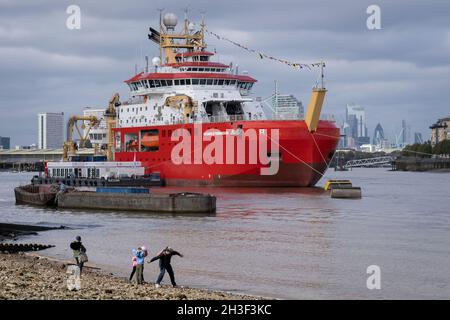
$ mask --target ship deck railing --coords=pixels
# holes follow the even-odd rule
[[[197,118],[185,120],[172,120],[156,121],[146,124],[154,126],[169,125],[192,124],[213,123],[233,122],[238,121],[258,121],[269,120],[285,121],[300,120],[304,120],[303,116],[299,114],[284,114],[274,115],[268,118],[258,115],[248,115],[241,114],[237,115],[222,115],[210,116],[203,118]],[[322,114],[319,120],[335,122],[336,121],[334,115],[328,114]]]

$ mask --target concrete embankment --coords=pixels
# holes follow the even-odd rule
[[[0,299],[44,299],[61,300],[65,299],[118,300],[130,299],[163,300],[169,299],[174,300],[224,300],[231,299],[254,300],[259,298],[251,296],[237,295],[201,289],[187,288],[175,288],[164,286],[158,289],[152,284],[139,285],[131,284],[125,279],[116,277],[93,268],[84,268],[81,280],[81,291],[69,291],[67,285],[66,262],[53,261],[43,257],[20,254],[15,255],[7,254],[0,254]]]
[[[393,161],[392,164],[392,169],[396,171],[450,171],[450,158],[400,158]]]
[[[68,192],[58,196],[58,208],[85,209],[97,209],[122,210],[159,212],[172,213],[213,213],[216,209],[216,197],[206,194],[177,194],[173,195],[165,194],[127,194],[107,193],[85,192]]]

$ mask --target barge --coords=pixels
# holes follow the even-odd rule
[[[210,194],[192,193],[152,194],[148,188],[122,187],[99,187],[92,191],[79,190],[81,188],[64,188],[60,189],[55,185],[28,185],[15,188],[16,204],[28,204],[44,206],[53,206],[64,209],[95,209],[150,212],[163,213],[215,213],[216,209],[216,197]]]
[[[216,209],[216,197],[210,194],[190,193],[156,194],[137,192],[121,192],[107,191],[97,192],[75,191],[61,194],[58,195],[57,202],[58,208],[71,209],[95,209],[112,210],[135,211],[165,213],[215,213]]]
[[[16,202],[18,204],[29,204],[33,205],[44,206],[53,205],[56,195],[58,191],[57,188],[51,185],[43,185],[39,186],[35,185],[28,185],[24,186],[19,186],[14,189]]]

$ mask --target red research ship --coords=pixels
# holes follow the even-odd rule
[[[340,133],[334,122],[319,119],[326,90],[322,86],[313,89],[305,119],[300,119],[297,115],[280,117],[275,114],[269,120],[260,101],[256,101],[250,97],[250,91],[257,80],[245,74],[239,74],[237,67],[213,61],[214,53],[207,51],[204,39],[205,27],[203,21],[199,27],[185,19],[182,31],[176,33],[177,17],[167,13],[161,20],[159,31],[150,28],[149,38],[160,46],[161,56],[152,59],[153,68],[137,74],[126,82],[131,91],[131,99],[116,108],[117,118],[114,131],[114,161],[140,161],[147,174],[158,172],[167,185],[217,186],[302,187],[315,185],[328,167],[340,138]]]

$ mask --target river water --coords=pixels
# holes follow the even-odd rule
[[[24,238],[19,241],[53,244],[57,247],[41,252],[51,257],[71,259],[71,251],[68,245],[76,235],[81,235],[91,262],[117,275],[127,276],[131,268],[131,249],[146,244],[151,255],[168,245],[184,254],[185,258],[173,257],[173,264],[178,284],[189,286],[252,294],[284,299],[410,299],[425,298],[450,299],[450,173],[391,172],[383,167],[342,172],[327,171],[326,178],[347,178],[363,189],[363,198],[359,200],[332,199],[319,188],[229,188],[189,189],[195,191],[208,192],[217,195],[217,213],[213,215],[200,215],[192,216],[102,211],[75,211],[38,208],[14,204],[13,186],[29,182],[33,173],[0,173],[0,222],[69,226],[71,230],[55,230]],[[366,283],[368,276],[367,267],[371,265],[378,265],[381,271],[381,289],[368,290]],[[145,279],[154,282],[159,270],[157,263],[145,265]],[[317,186],[325,184],[323,178]],[[163,283],[168,283],[167,275]]]

